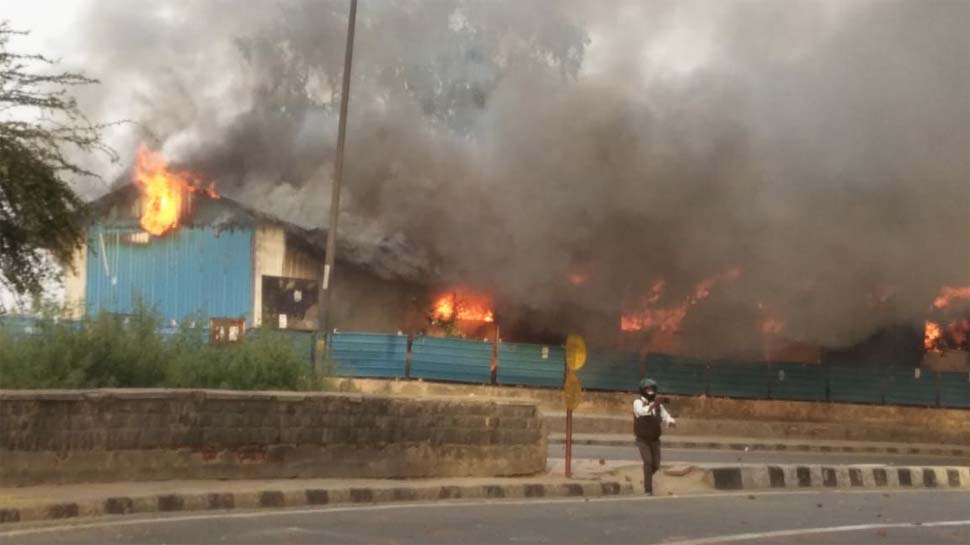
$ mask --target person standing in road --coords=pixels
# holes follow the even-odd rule
[[[634,419],[634,430],[637,444],[643,463],[644,485],[644,493],[649,496],[653,496],[653,474],[660,468],[660,438],[663,426],[672,427],[676,422],[656,398],[658,389],[656,382],[650,379],[642,379],[640,383],[640,397],[633,402]]]

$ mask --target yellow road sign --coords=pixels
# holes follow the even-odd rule
[[[582,336],[571,334],[567,336],[565,356],[567,367],[575,372],[584,366],[587,357],[586,346]]]
[[[574,372],[570,371],[566,375],[563,392],[563,396],[564,404],[567,410],[575,410],[582,401],[582,385],[577,375]]]

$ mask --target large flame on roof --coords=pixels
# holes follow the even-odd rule
[[[449,321],[455,319],[465,321],[494,322],[494,316],[489,298],[485,296],[473,294],[446,293],[435,299],[432,313],[434,320]]]
[[[203,190],[198,181],[198,177],[187,171],[170,171],[161,156],[141,144],[138,149],[134,177],[142,195],[140,223],[144,230],[152,235],[160,236],[177,227],[182,214],[185,195],[189,192],[205,192],[210,198],[219,198],[212,185]]]
[[[939,294],[934,300],[933,305],[935,308],[940,309],[947,307],[954,299],[970,299],[970,286],[966,286],[954,287],[946,286],[941,289]]]

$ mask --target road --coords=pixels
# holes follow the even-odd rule
[[[848,492],[826,491],[663,497],[628,497],[596,499],[518,500],[332,507],[319,509],[193,514],[148,518],[123,517],[78,524],[0,532],[0,544],[71,544],[78,543],[125,544],[235,543],[246,544],[455,544],[647,544],[788,543],[869,544],[970,544],[970,492],[965,491],[936,491]]]
[[[766,463],[789,464],[874,464],[923,466],[928,465],[969,465],[970,461],[964,457],[892,454],[840,453],[777,451],[753,451],[690,449],[671,449],[662,450],[662,459],[664,463],[678,462],[701,463]],[[627,460],[635,462],[640,460],[639,453],[632,443],[630,447],[573,445],[573,457],[579,459]],[[549,458],[564,459],[564,445],[549,445]]]

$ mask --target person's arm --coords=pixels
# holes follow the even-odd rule
[[[661,419],[662,419],[664,425],[668,427],[676,425],[676,420],[667,412],[666,408],[661,405],[660,408]]]
[[[649,404],[645,404],[642,399],[639,398],[634,401],[633,405],[634,415],[638,417],[646,416],[650,416],[650,408]]]

